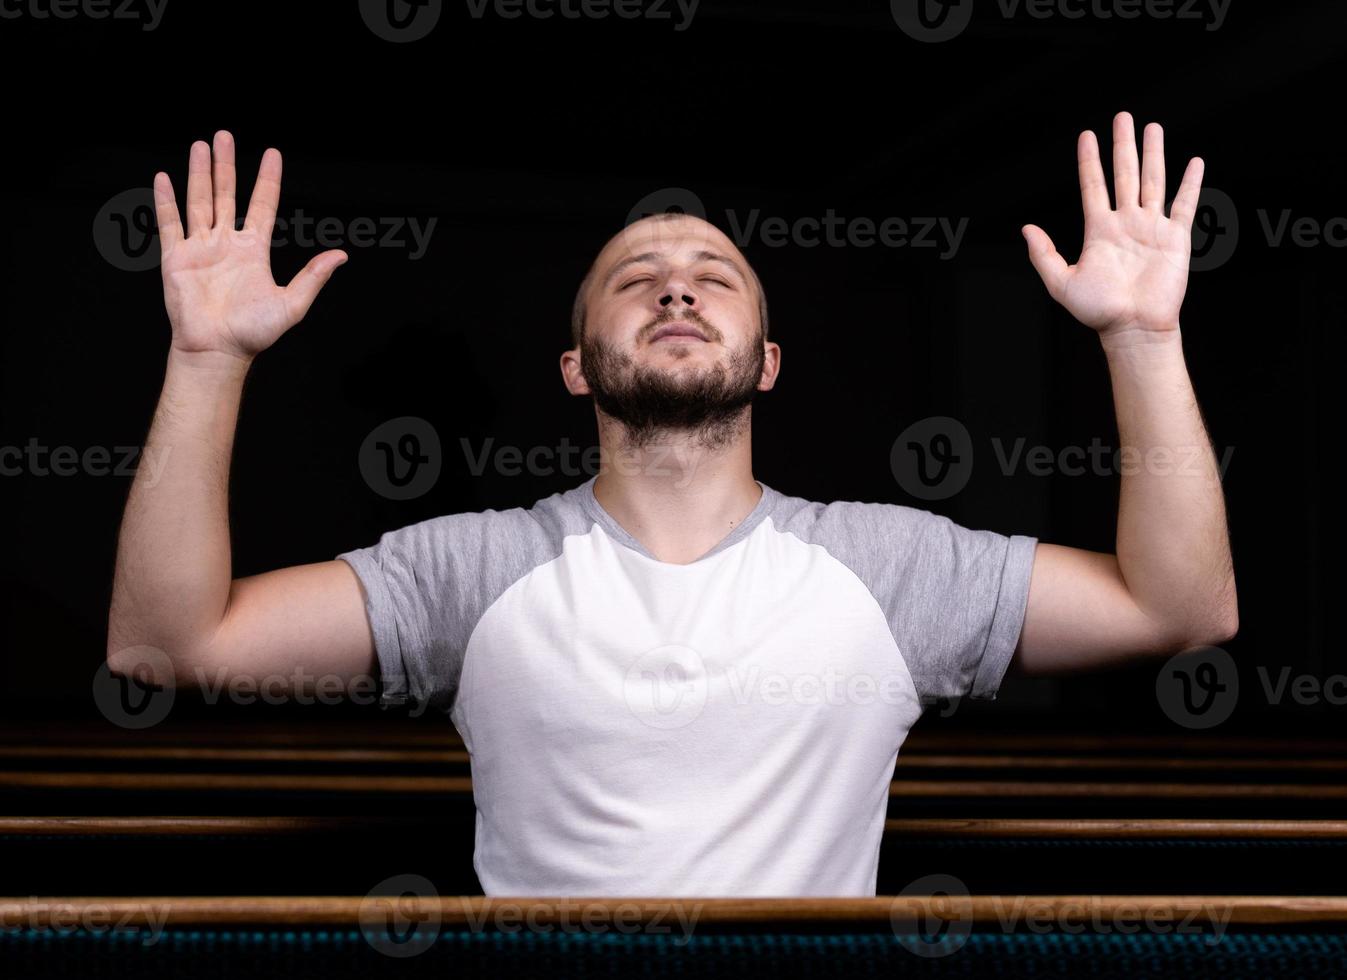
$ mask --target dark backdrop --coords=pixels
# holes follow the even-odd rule
[[[113,465],[144,439],[159,392],[169,335],[154,246],[140,232],[153,173],[167,169],[183,202],[189,144],[227,127],[239,143],[240,217],[264,148],[284,152],[281,218],[324,218],[349,256],[304,321],[258,360],[247,386],[234,461],[231,512],[237,576],[331,557],[393,528],[447,512],[523,506],[588,477],[544,457],[532,471],[492,465],[475,474],[465,448],[593,446],[592,404],[565,394],[557,367],[576,285],[600,244],[636,212],[690,201],[730,234],[749,221],[815,219],[967,222],[957,246],[940,233],[901,245],[863,244],[858,226],[842,244],[811,244],[813,232],[739,238],[766,285],[783,375],[755,407],[755,475],[781,491],[818,500],[855,499],[922,505],[967,525],[1113,551],[1118,477],[1003,470],[989,445],[1117,446],[1108,376],[1096,337],[1050,301],[1026,257],[1020,225],[1037,222],[1073,260],[1082,236],[1074,147],[1080,129],[1099,134],[1110,171],[1110,119],[1120,108],[1166,125],[1170,198],[1189,156],[1202,155],[1210,188],[1195,241],[1208,267],[1192,274],[1182,320],[1189,368],[1218,453],[1229,453],[1225,480],[1241,606],[1241,634],[1230,644],[1243,688],[1233,725],[1336,728],[1346,706],[1267,698],[1263,683],[1284,669],[1325,682],[1346,669],[1327,637],[1328,459],[1337,454],[1327,411],[1342,357],[1344,202],[1340,105],[1345,18],[1339,4],[1172,6],[1170,16],[1102,17],[1130,5],[1066,3],[1047,16],[990,3],[950,8],[943,42],[913,37],[887,2],[701,2],[690,19],[670,5],[641,18],[504,16],[517,8],[448,3],[421,39],[389,41],[381,6],[352,3],[258,4],[169,0],[161,16],[48,18],[38,3],[0,21],[5,86],[0,447],[109,451]],[[4,562],[0,569],[5,697],[11,713],[88,714],[93,674],[102,661],[117,528],[130,473],[43,474],[11,453],[2,477]],[[967,711],[1013,723],[1178,730],[1156,706],[1155,661],[1098,677],[1008,682],[998,702]],[[958,419],[976,447],[970,481],[960,492],[920,501],[896,479],[889,453],[906,426],[935,415]],[[393,500],[361,476],[360,448],[375,426],[408,415],[429,421],[441,443],[439,479],[415,499]],[[319,249],[308,231],[279,232],[272,265],[283,283]]]

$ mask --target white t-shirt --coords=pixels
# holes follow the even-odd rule
[[[364,583],[386,705],[412,700],[450,714],[470,753],[476,813],[475,868],[487,896],[873,896],[896,754],[924,705],[942,697],[994,698],[1022,629],[1036,538],[967,529],[933,513],[896,504],[806,501],[764,486],[756,508],[708,553],[686,566],[658,561],[599,505],[589,481],[524,508],[446,515],[384,534],[377,545],[341,554]]]

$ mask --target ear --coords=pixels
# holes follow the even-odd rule
[[[764,361],[762,373],[756,390],[767,391],[772,389],[780,370],[781,358],[781,348],[776,342],[764,341]]]
[[[564,352],[560,358],[560,368],[565,386],[570,393],[577,396],[590,395],[591,392],[583,374],[580,351],[578,347]]]

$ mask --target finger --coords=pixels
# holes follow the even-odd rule
[[[1190,230],[1198,204],[1205,164],[1201,158],[1195,157],[1190,160],[1171,209],[1170,218]]]
[[[1108,193],[1095,135],[1088,130],[1081,133],[1078,139],[1078,168],[1083,210],[1087,227],[1097,218],[1110,210]]]
[[[1022,227],[1022,232],[1028,245],[1030,261],[1042,279],[1050,294],[1055,300],[1061,295],[1069,272],[1068,263],[1057,252],[1050,237],[1040,227],[1030,224]]]
[[[244,227],[259,235],[264,242],[269,242],[272,234],[279,200],[282,161],[280,152],[274,148],[268,148],[264,153],[251,197]]]
[[[213,210],[211,184],[211,147],[203,141],[198,140],[192,144],[189,157],[189,170],[187,196],[188,236],[208,232],[213,225]]]
[[[1143,149],[1141,195],[1141,207],[1162,212],[1165,199],[1165,174],[1163,129],[1158,123],[1149,123],[1145,128],[1143,134]]]
[[[232,135],[222,129],[215,134],[213,159],[214,163],[213,175],[214,193],[214,225],[233,232],[235,220],[235,199],[236,183],[235,148]]]
[[[291,281],[285,288],[286,306],[290,313],[292,322],[296,322],[306,314],[321,289],[326,283],[335,269],[347,261],[347,254],[339,249],[327,251],[313,258]]]
[[[153,193],[158,234],[161,247],[161,255],[166,253],[169,248],[179,243],[184,237],[171,180],[165,172],[157,172],[154,178]]]
[[[1120,112],[1115,117],[1113,127],[1113,144],[1115,207],[1121,209],[1125,206],[1136,207],[1139,203],[1139,187],[1138,164],[1133,119],[1128,112]]]

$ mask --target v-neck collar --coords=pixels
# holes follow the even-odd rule
[[[649,552],[644,545],[617,522],[602,506],[594,493],[596,475],[577,488],[582,504],[593,519],[615,540],[650,560],[671,568],[683,568],[695,565],[732,546],[744,538],[759,524],[769,511],[775,491],[759,480],[754,480],[762,490],[762,495],[752,511],[722,539],[702,555],[687,564],[662,561]]]

